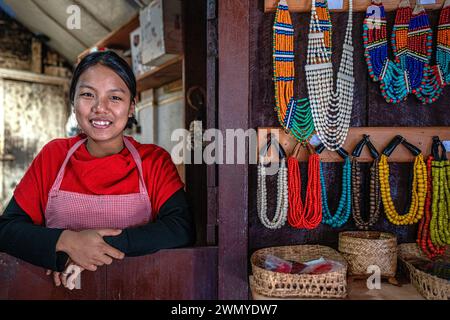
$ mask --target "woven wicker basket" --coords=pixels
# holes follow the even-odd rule
[[[398,253],[401,263],[404,264],[409,272],[410,279],[413,285],[423,297],[429,300],[450,300],[450,281],[432,275],[418,269],[408,262],[408,258],[419,258],[431,261],[422,252],[419,248],[416,243],[405,243],[398,246]],[[448,252],[444,258],[450,259]]]
[[[302,298],[344,298],[347,294],[347,283],[346,279],[347,265],[346,261],[338,252],[331,248],[325,246],[313,245],[298,245],[294,246],[273,247],[257,250],[251,257],[251,262],[253,274],[251,278],[251,285],[255,291],[259,294],[271,297]],[[321,274],[314,275],[308,274],[292,274],[276,272],[264,269],[264,260],[267,254],[271,254],[283,259],[299,262],[305,262],[322,257],[326,259],[333,260],[341,263],[344,267],[337,271]]]
[[[379,267],[383,277],[395,277],[397,266],[397,243],[396,236],[389,233],[369,231],[349,231],[339,233],[339,251],[348,262],[349,275],[362,275],[367,276],[367,270],[370,265],[375,265]]]

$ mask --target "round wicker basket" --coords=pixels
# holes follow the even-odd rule
[[[406,243],[398,245],[398,253],[400,261],[407,267],[412,285],[414,286],[423,297],[429,300],[450,300],[450,281],[440,278],[422,271],[418,269],[408,262],[408,259],[413,258],[419,258],[431,261],[419,248],[416,243]],[[443,259],[450,260],[450,256],[447,252]]]
[[[369,266],[374,265],[379,267],[381,272],[381,276],[388,277],[394,277],[397,269],[397,240],[395,235],[389,233],[369,231],[349,231],[339,233],[339,251],[347,261],[349,270],[349,275],[362,275],[367,276]]]
[[[347,264],[345,260],[338,252],[331,248],[325,246],[313,245],[296,245],[294,246],[271,247],[258,250],[252,254],[251,261],[253,276],[250,283],[254,290],[259,294],[271,297],[334,298],[344,298],[347,294],[347,282],[346,278]],[[293,274],[276,272],[264,269],[264,259],[269,253],[283,259],[299,262],[304,262],[320,258],[321,257],[341,263],[343,267],[336,271],[327,273],[313,275],[311,274]]]

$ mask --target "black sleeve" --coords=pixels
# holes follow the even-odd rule
[[[32,220],[22,208],[17,203],[14,197],[13,197],[4,212],[0,217],[0,252],[4,252],[15,257],[23,260],[35,265],[56,271],[63,271],[69,256],[63,252],[56,252],[56,244],[61,234],[64,230],[60,229],[53,229],[33,224]]]
[[[153,253],[161,249],[181,247],[192,245],[195,240],[195,228],[192,216],[188,206],[184,190],[180,189],[171,196],[162,206],[154,221],[139,227],[124,229],[120,235],[104,237],[105,241],[112,246],[121,251],[127,256],[138,256]]]

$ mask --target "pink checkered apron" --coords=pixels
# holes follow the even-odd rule
[[[47,206],[45,212],[46,227],[66,229],[77,231],[88,229],[102,229],[106,228],[121,229],[146,224],[151,218],[151,206],[147,190],[144,182],[141,159],[135,147],[124,136],[124,141],[125,145],[129,150],[137,166],[139,175],[139,193],[116,195],[90,195],[60,190],[60,186],[63,178],[66,166],[70,158],[73,154],[87,139],[83,139],[74,144],[68,152],[51,189],[49,193]]]

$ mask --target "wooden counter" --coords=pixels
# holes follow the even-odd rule
[[[100,267],[96,272],[84,271],[81,276],[81,289],[71,291],[63,287],[55,287],[50,276],[45,275],[45,270],[22,261],[0,252],[0,299],[84,299],[88,300],[95,299],[181,299],[217,299],[217,247],[196,247],[179,249],[162,250],[154,254],[141,257],[126,258],[122,261],[118,261],[109,266]]]

